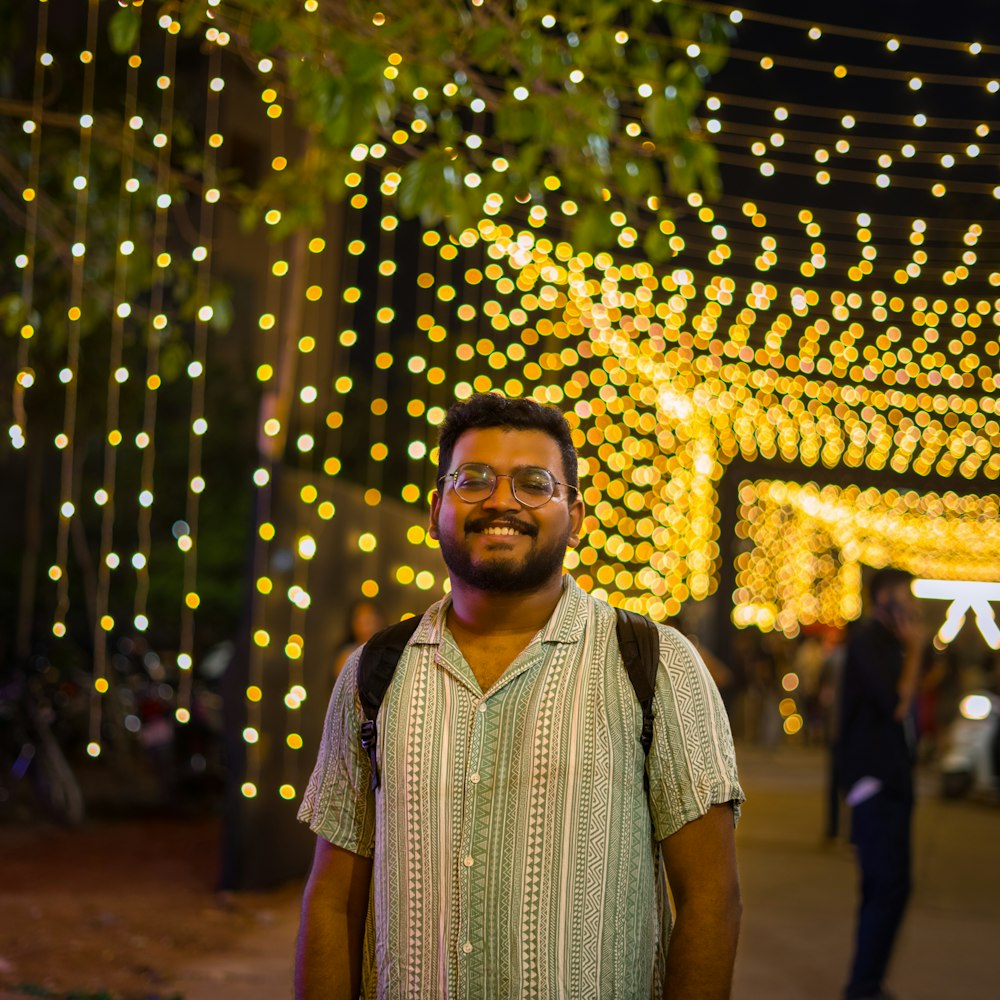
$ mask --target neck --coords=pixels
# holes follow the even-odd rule
[[[528,592],[512,593],[500,593],[484,591],[471,587],[452,577],[451,605],[448,616],[449,627],[457,625],[464,631],[482,635],[509,633],[535,632],[545,624],[551,616],[562,594],[562,576],[561,572],[539,588]]]

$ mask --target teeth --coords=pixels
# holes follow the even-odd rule
[[[482,533],[490,535],[507,536],[513,536],[521,533],[514,529],[506,527],[489,527],[485,529],[484,528]]]

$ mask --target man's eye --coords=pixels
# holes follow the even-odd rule
[[[531,493],[537,493],[544,494],[550,492],[551,488],[551,482],[545,474],[541,473],[526,473],[518,476],[517,483],[518,489]]]
[[[460,488],[469,489],[488,489],[490,486],[490,478],[482,473],[470,472],[462,472],[457,478],[457,484]]]

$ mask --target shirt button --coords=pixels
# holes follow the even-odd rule
[[[473,947],[472,943],[467,941],[462,946],[462,950],[465,954],[469,954],[473,951]]]
[[[479,704],[478,710],[480,713],[484,713],[487,711],[487,707],[485,703],[485,702]]]
[[[467,855],[463,860],[463,864],[468,868],[473,866],[474,860],[471,855]]]
[[[477,772],[475,772],[470,775],[470,781],[474,784],[479,783],[480,779],[480,774]]]

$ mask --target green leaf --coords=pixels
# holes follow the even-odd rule
[[[344,63],[345,74],[352,83],[370,83],[381,78],[385,58],[383,52],[375,46],[356,43],[348,49]]]
[[[398,190],[399,207],[402,214],[407,217],[413,217],[418,214],[426,201],[427,175],[429,167],[428,157],[424,156],[409,163],[401,170],[401,178]]]
[[[109,20],[108,29],[111,47],[116,53],[123,54],[132,50],[137,40],[141,24],[141,9],[129,6],[118,10]]]
[[[699,141],[691,143],[689,157],[695,177],[695,185],[711,200],[717,199],[722,192],[718,168],[718,156],[716,148],[708,142]]]
[[[518,142],[534,138],[537,126],[534,104],[509,101],[500,105],[497,111],[495,119],[495,130],[498,137],[507,141]]]
[[[251,48],[258,52],[267,53],[271,52],[281,38],[281,26],[277,22],[266,19],[258,19],[253,22],[250,30],[249,39]]]
[[[648,228],[643,240],[643,248],[646,256],[652,263],[663,263],[674,255],[669,245],[668,237],[660,230],[658,224],[654,222]]]
[[[505,43],[509,38],[509,31],[504,25],[494,25],[474,34],[468,49],[468,58],[475,65],[488,70],[493,70],[509,64],[505,52]]]
[[[654,139],[662,141],[672,140],[687,131],[687,116],[681,102],[661,96],[656,96],[647,101],[643,117]]]
[[[572,227],[572,242],[577,249],[593,252],[607,250],[615,245],[616,230],[609,218],[610,209],[604,203],[592,205],[582,210],[574,219]]]
[[[419,216],[428,224],[437,222],[448,213],[451,199],[451,187],[445,173],[453,168],[450,156],[441,150],[436,149],[413,161],[402,170],[399,188],[399,204],[401,213],[407,217]]]

